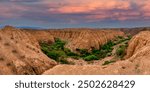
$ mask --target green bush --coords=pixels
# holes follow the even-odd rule
[[[64,48],[64,52],[65,52],[67,56],[79,56],[75,53],[73,51],[72,53],[70,49],[66,48]]]
[[[89,55],[90,55],[90,54],[87,49],[78,49],[77,47],[76,51],[79,52],[79,53],[81,57],[85,57]]]
[[[119,39],[123,39],[125,37],[121,36],[118,36]]]
[[[103,50],[108,50],[106,51],[112,50],[113,45],[114,47],[114,42],[110,41],[107,42],[107,43],[101,46],[102,51]]]
[[[100,50],[96,49],[92,49],[91,53],[92,51],[92,54],[96,55],[94,54],[100,54]]]
[[[127,45],[120,45],[122,46],[118,46],[120,47],[116,49],[116,55],[120,57],[121,58],[123,58],[126,53],[125,54],[126,46]]]
[[[88,61],[97,60],[98,60],[98,57],[94,55],[91,55],[84,57],[84,60]]]
[[[127,40],[129,40],[133,37],[131,35],[127,35],[126,41]]]
[[[41,50],[46,54],[47,54],[49,50],[48,49],[47,47],[41,46]]]
[[[59,57],[63,56],[67,56],[66,55],[63,51],[58,51],[54,50],[52,51],[48,51],[47,56],[57,61],[59,58]]]
[[[66,42],[59,39],[60,38],[55,38],[55,43],[54,43],[49,47],[53,50],[60,50],[64,49],[64,44],[65,46]]]
[[[61,58],[60,56],[58,61],[62,64],[70,64],[65,57],[62,56]]]
[[[107,65],[111,63],[115,63],[117,61],[111,60],[110,61],[106,61],[101,65]]]

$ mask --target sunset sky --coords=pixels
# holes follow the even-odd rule
[[[135,27],[150,26],[150,0],[0,0],[0,24],[1,26],[8,25],[19,26],[17,27],[24,26],[32,27],[51,28],[65,28],[72,27],[70,28],[83,27],[104,28],[129,27]]]

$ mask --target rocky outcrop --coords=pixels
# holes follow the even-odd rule
[[[139,54],[143,56],[142,54],[146,54],[147,53],[148,55],[147,50],[148,52],[147,48],[148,49],[150,45],[150,38],[149,34],[150,36],[150,31],[145,31],[141,32],[133,37],[130,41],[129,44],[127,51],[126,59],[127,58],[129,58],[133,56],[134,54],[134,56],[139,53]]]
[[[40,49],[40,47],[37,40],[35,39],[36,38],[27,32],[17,29],[10,26],[6,26],[6,27],[0,30],[0,74],[40,74],[46,70],[51,68],[56,65],[55,61],[52,60],[45,55],[44,55]]]

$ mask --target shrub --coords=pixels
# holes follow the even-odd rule
[[[70,64],[65,57],[61,56],[61,58],[60,56],[58,61],[62,64]]]
[[[131,35],[127,35],[128,38],[126,39],[129,40],[133,37]]]
[[[99,59],[104,58],[106,57],[107,53],[107,51],[105,50],[100,50],[99,54],[95,54]]]
[[[96,49],[92,49],[91,53],[92,51],[92,54],[100,54],[100,50]]]
[[[78,51],[81,57],[85,57],[89,55],[90,55],[90,54],[87,49],[78,49],[77,47],[76,51]]]
[[[46,55],[48,52],[48,48],[47,47],[43,47],[42,45],[41,49]]]
[[[120,58],[124,58],[123,57],[126,53],[125,54],[126,46],[127,45],[120,45],[122,46],[118,46],[120,47],[116,49],[116,55],[120,57]]]
[[[66,56],[64,52],[62,51],[58,51],[54,50],[52,51],[48,51],[47,56],[57,61],[58,61],[60,56]]]
[[[55,44],[54,42],[51,46],[50,45],[51,49],[55,50],[60,49],[64,49],[64,44],[65,46],[66,42],[59,39],[60,38],[55,38]]]
[[[121,36],[118,36],[119,39],[123,39],[125,37]]]
[[[66,48],[64,48],[64,52],[65,52],[67,56],[79,56],[75,53],[73,51],[72,53],[70,49]]]
[[[97,60],[98,60],[98,57],[94,55],[91,55],[84,57],[84,60],[88,61]]]
[[[111,63],[115,63],[117,61],[111,60],[110,61],[106,61],[101,65],[107,65]]]
[[[111,41],[108,41],[107,43],[102,46],[101,47],[102,50],[112,50],[112,48],[114,45],[115,44]]]

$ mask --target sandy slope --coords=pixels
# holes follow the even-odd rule
[[[33,36],[26,32],[21,31],[18,29],[8,26],[0,30],[0,74],[40,74],[46,70],[56,65],[55,62],[54,62],[41,52],[40,48],[38,44],[38,42]]]

